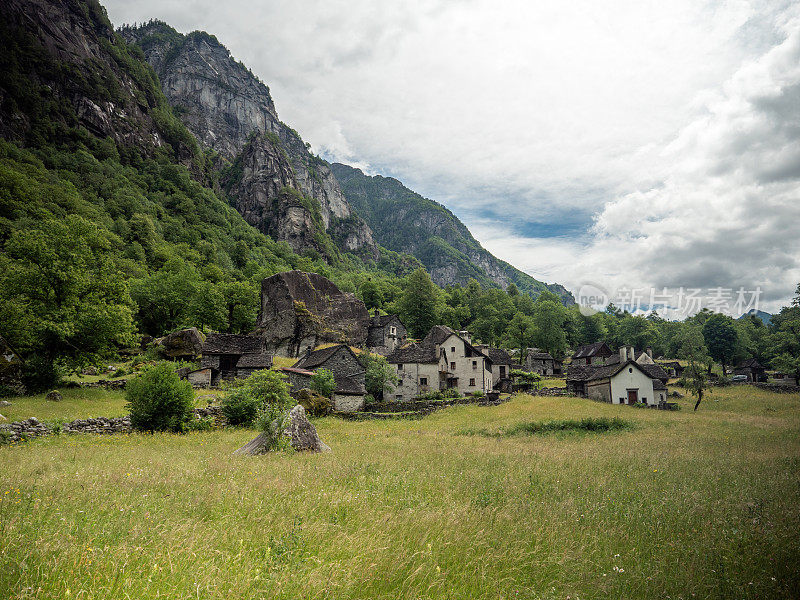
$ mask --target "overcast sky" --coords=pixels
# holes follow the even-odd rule
[[[590,283],[614,296],[617,289],[634,288],[762,288],[761,309],[774,310],[788,301],[800,278],[800,7],[792,2],[617,0],[613,2],[580,1],[414,0],[399,2],[308,0],[257,2],[250,0],[106,0],[109,16],[116,25],[160,18],[184,33],[198,28],[212,33],[270,86],[280,116],[326,157],[399,179],[409,187],[450,207],[489,251],[542,280],[562,283],[576,293]]]

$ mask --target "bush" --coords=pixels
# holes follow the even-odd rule
[[[231,425],[248,425],[255,422],[262,429],[277,418],[283,415],[293,403],[285,377],[282,372],[271,370],[261,370],[255,372],[246,379],[236,380],[230,384],[228,391],[221,401],[222,410]]]
[[[461,393],[455,388],[448,388],[442,392],[442,397],[446,399],[457,398],[461,398]]]
[[[302,389],[297,395],[297,403],[304,407],[308,415],[317,417],[326,415],[332,411],[332,403],[330,399],[309,389]]]
[[[215,421],[213,417],[207,417],[203,418],[195,419],[190,420],[187,426],[187,431],[209,431],[214,429],[215,425]]]
[[[336,388],[336,384],[334,376],[332,372],[326,369],[320,368],[311,377],[310,386],[312,390],[329,399]]]
[[[119,368],[110,376],[113,378],[118,378],[127,375],[127,372],[125,368]]]
[[[56,387],[60,381],[61,375],[58,369],[54,363],[43,358],[34,356],[26,360],[22,376],[24,385],[28,393],[34,393],[43,392],[49,389]]]
[[[131,424],[134,429],[145,431],[163,431],[184,432],[193,414],[194,392],[189,382],[178,377],[171,363],[163,362],[144,368],[142,374],[128,382],[126,389],[127,407],[131,415]]]

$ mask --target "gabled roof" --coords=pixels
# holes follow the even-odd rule
[[[666,390],[668,389],[666,385],[660,380],[657,379],[653,381],[653,389],[656,390]]]
[[[359,360],[351,348],[345,344],[338,344],[333,346],[328,347],[312,351],[299,359],[293,366],[302,369],[313,369],[321,366],[342,349],[346,352],[350,353],[357,362]]]
[[[610,355],[614,353],[605,342],[601,341],[595,343],[579,347],[574,354],[572,358],[574,359],[579,358],[586,358],[598,355],[603,348],[605,348],[606,354]]]
[[[766,368],[760,364],[756,358],[751,358],[743,361],[738,364],[735,368],[740,369],[751,368],[762,369]]]
[[[379,315],[371,317],[369,327],[383,327],[387,325],[392,321],[395,320],[401,325],[403,325],[398,315],[391,314],[387,315]]]
[[[426,343],[439,345],[443,343],[446,339],[452,335],[459,335],[453,330],[449,326],[437,325],[432,327],[421,343]]]
[[[352,395],[366,395],[366,390],[363,382],[360,378],[354,377],[340,377],[336,379],[336,388],[333,393]]]
[[[532,348],[528,350],[527,357],[532,359],[541,360],[554,360],[554,358],[548,353],[541,350],[537,348]]]
[[[615,361],[600,365],[571,365],[568,370],[566,377],[567,380],[576,381],[593,381],[612,377],[623,370],[626,366],[634,366],[652,379],[666,382],[668,378],[667,373],[659,365],[649,364],[639,364],[632,360],[628,360],[624,362]]]
[[[493,363],[497,364],[510,365],[513,361],[513,360],[507,351],[503,349],[499,348],[491,348],[491,347],[482,352],[486,355],[491,359]]]
[[[439,363],[439,358],[436,345],[424,341],[417,344],[414,344],[397,349],[387,356],[387,362],[392,364],[413,363],[426,364]]]
[[[245,354],[240,357],[236,365],[237,368],[250,368],[269,369],[273,363],[273,358],[271,354],[265,353],[259,353],[257,354]]]
[[[218,333],[212,333],[207,336],[202,348],[203,355],[212,354],[258,354],[262,352],[263,348],[263,341],[260,337],[245,335]]]

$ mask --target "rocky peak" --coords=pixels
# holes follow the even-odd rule
[[[332,236],[342,250],[358,253],[365,258],[377,259],[380,255],[370,227],[352,211],[327,163],[312,154],[297,132],[279,120],[268,87],[241,63],[236,61],[215,37],[203,32],[194,32],[184,36],[162,22],[155,21],[138,27],[123,27],[120,32],[129,42],[137,44],[158,74],[165,94],[183,122],[205,146],[214,149],[224,158],[235,163],[246,154],[245,161],[253,166],[229,192],[236,206],[253,207],[254,201],[239,194],[256,193],[260,206],[275,197],[276,188],[269,177],[260,177],[275,165],[257,166],[252,162],[260,156],[267,158],[266,146],[256,150],[248,141],[256,134],[267,140],[284,155],[292,171],[292,179],[286,184],[317,204],[325,233]],[[257,224],[263,230],[275,229],[275,223]],[[273,213],[264,213],[264,218],[273,217]],[[252,181],[248,179],[251,174],[257,176]]]

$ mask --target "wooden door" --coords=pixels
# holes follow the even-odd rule
[[[627,391],[628,397],[628,404],[631,405],[636,404],[638,401],[638,391],[636,390],[629,390]]]

